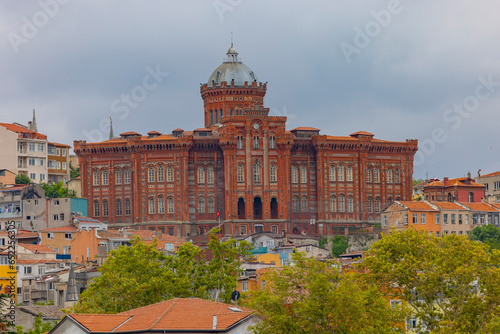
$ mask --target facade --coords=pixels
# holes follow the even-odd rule
[[[23,199],[23,215],[24,213],[23,228],[30,229],[36,231],[44,229],[67,226],[71,222],[74,215],[79,216],[86,215],[87,203],[86,199],[82,198],[47,198],[43,197],[27,199]]]
[[[50,248],[54,250],[58,254],[71,254],[70,251],[71,242],[74,237],[74,235],[77,231],[77,227],[70,225],[65,226],[52,228],[41,230],[39,234],[40,236],[40,244]]]
[[[70,175],[69,152],[70,146],[64,144],[49,142],[48,145],[47,157],[48,161],[47,165],[48,169],[48,182],[51,183],[63,182],[64,184],[70,179]]]
[[[485,200],[491,203],[500,203],[500,171],[495,172],[484,175],[481,175],[481,171],[479,169],[478,175],[475,179],[476,182],[485,186]]]
[[[9,170],[5,169],[0,169],[0,189],[4,187],[6,185],[10,185],[15,184],[15,173]]]
[[[9,223],[14,221],[15,228],[21,228],[22,224],[23,217],[22,206],[22,191],[27,185],[16,185],[11,187],[2,189],[0,191],[0,230],[6,230],[9,226],[13,226]]]
[[[427,183],[423,188],[424,199],[431,201],[445,201],[452,202],[456,201],[474,203],[480,203],[485,197],[485,186],[477,183],[471,177],[469,172],[467,177],[452,179],[444,178],[443,181],[437,180]]]
[[[269,109],[264,107],[264,98],[268,84],[259,82],[254,72],[238,60],[238,54],[232,46],[227,53],[227,59],[212,74],[200,90],[204,105],[203,111],[204,127],[190,132],[178,128],[167,135],[153,130],[144,136],[135,132],[123,132],[120,137],[97,143],[74,141],[75,152],[79,159],[82,184],[82,196],[88,198],[89,216],[116,225],[155,229],[178,236],[199,235],[220,223],[226,235],[248,234],[263,231],[326,235],[338,233],[341,227],[351,226],[362,228],[379,221],[380,211],[395,200],[411,200],[412,189],[413,158],[417,148],[417,140],[394,142],[377,139],[371,133],[360,131],[347,136],[330,136],[320,134],[319,128],[301,127],[288,131],[285,126],[286,117],[269,115]]]

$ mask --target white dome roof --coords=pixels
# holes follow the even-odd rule
[[[253,82],[258,82],[258,79],[251,69],[237,59],[238,54],[232,44],[227,53],[227,58],[212,74],[208,79],[207,86],[219,86],[221,82],[225,81],[229,87],[234,79],[234,86],[244,86],[245,81],[246,83],[247,81],[249,86]]]

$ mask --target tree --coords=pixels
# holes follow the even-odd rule
[[[116,313],[173,298],[197,297],[202,298],[229,301],[231,292],[235,289],[242,259],[250,254],[250,244],[244,242],[236,244],[234,240],[219,242],[216,235],[216,231],[212,230],[210,234],[208,249],[213,255],[212,261],[206,261],[206,252],[201,250],[189,242],[180,246],[175,256],[164,255],[161,251],[156,249],[156,241],[151,245],[147,245],[138,238],[132,239],[130,247],[123,246],[116,250],[112,250],[100,269],[101,275],[80,295],[80,301],[74,308],[75,312],[88,313]]]
[[[80,176],[80,167],[75,168],[73,167],[71,162],[69,163],[70,171],[70,179],[74,179]]]
[[[257,311],[261,321],[253,327],[253,332],[261,334],[274,333],[300,333],[307,334],[312,333],[394,333],[394,328],[401,319],[399,311],[391,309],[388,302],[383,297],[378,287],[366,281],[363,274],[353,272],[341,273],[334,262],[320,262],[312,258],[307,258],[303,252],[293,254],[294,266],[286,266],[269,271],[265,278],[266,288],[260,291],[252,291],[243,300],[246,306],[253,308]]]
[[[60,180],[59,182],[54,184],[40,183],[40,185],[45,192],[45,196],[48,198],[60,198],[71,197],[75,197],[74,191],[68,191],[68,189],[64,187],[63,183]]]
[[[31,180],[27,175],[23,174],[17,174],[15,177],[15,184],[30,184],[31,182]]]
[[[409,229],[404,231],[394,232],[384,237],[373,245],[362,265],[362,269],[370,272],[370,280],[379,285],[389,299],[399,299],[410,306],[412,317],[420,319],[419,330],[425,330],[434,333],[496,333],[500,304],[500,252],[496,250],[489,251],[489,247],[483,243],[471,241],[467,237],[454,235],[438,238],[414,229]]]
[[[43,323],[42,318],[42,316],[41,311],[35,318],[34,325],[34,329],[29,330],[26,332],[24,332],[23,326],[17,326],[16,329],[16,333],[19,334],[39,334],[48,332],[57,325],[58,321],[49,322]]]
[[[412,182],[413,186],[414,186],[425,181],[424,179],[413,179],[413,184]]]
[[[473,229],[469,235],[470,239],[476,241],[480,241],[490,246],[490,248],[500,250],[500,229],[493,225],[489,224],[484,226],[479,226]]]
[[[347,238],[343,236],[338,235],[332,238],[332,254],[334,257],[338,257],[346,251],[349,245],[348,244],[348,240]]]

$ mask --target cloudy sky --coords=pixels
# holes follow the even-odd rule
[[[108,136],[108,118],[113,117],[115,134],[131,130],[144,134],[154,129],[166,134],[179,127],[188,130],[203,126],[203,108],[199,87],[221,63],[230,44],[231,31],[240,57],[268,87],[265,103],[274,115],[288,115],[288,130],[301,125],[318,127],[324,135],[346,135],[361,130],[372,132],[377,138],[391,140],[418,139],[420,148],[415,160],[415,178],[464,176],[470,170],[474,176],[479,168],[485,173],[500,170],[500,19],[500,2],[494,0],[476,1],[451,0],[435,1],[284,1],[237,0],[131,1],[90,1],[62,0],[16,1],[0,0],[0,122],[28,122],[36,108],[39,131],[49,135],[49,140],[71,144],[76,140],[98,141]],[[153,81],[143,82],[150,73],[156,73]],[[124,96],[135,93],[136,99],[125,101]]]

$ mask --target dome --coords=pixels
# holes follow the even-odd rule
[[[234,86],[243,86],[246,81],[250,86],[252,82],[258,82],[258,78],[251,69],[238,60],[238,53],[235,49],[232,44],[226,54],[227,56],[226,60],[215,70],[209,78],[207,84],[209,87],[214,86],[219,86],[221,82],[226,81],[229,87],[234,79]]]

